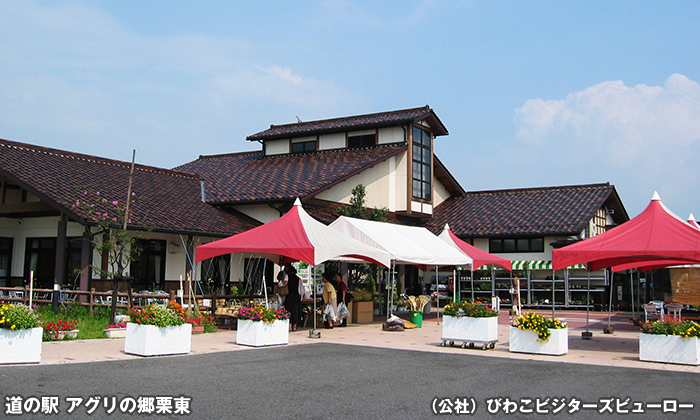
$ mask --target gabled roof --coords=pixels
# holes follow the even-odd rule
[[[83,190],[89,190],[91,195],[97,192],[111,202],[125,200],[127,195],[130,163],[10,141],[0,139],[0,175],[6,178],[35,195],[55,210],[55,214],[63,213],[76,222],[83,222],[90,217],[80,206],[72,208],[76,200],[85,200]],[[228,214],[201,201],[200,181],[197,176],[143,165],[135,165],[132,191],[138,199],[131,207],[131,220],[140,227],[160,231],[198,234],[227,235],[239,233],[261,224],[242,214]]]
[[[439,233],[448,221],[453,233],[460,237],[487,237],[533,235],[578,235],[584,230],[597,211],[604,206],[615,211],[612,216],[618,224],[627,221],[629,217],[624,209],[614,186],[606,184],[598,184],[472,192],[468,192],[463,196],[450,198],[435,208],[433,218],[427,221],[428,228],[435,233]]]
[[[179,166],[174,170],[196,174],[205,181],[206,202],[213,204],[241,204],[261,201],[274,202],[292,201],[298,197],[303,201],[389,158],[407,150],[407,144],[393,144],[366,148],[352,149],[339,149],[303,154],[264,156],[258,151],[209,156],[203,156],[192,162]]]
[[[249,136],[245,139],[251,141],[268,140],[325,134],[335,132],[352,131],[408,124],[425,120],[430,125],[435,136],[447,135],[448,131],[432,109],[428,105],[424,107],[345,117],[280,125],[271,125],[269,129],[260,132]]]

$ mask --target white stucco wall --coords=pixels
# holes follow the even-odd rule
[[[345,148],[346,146],[346,138],[345,133],[332,133],[334,134],[321,135],[319,138],[319,144],[318,146],[319,150],[327,150]]]
[[[391,211],[405,211],[406,205],[406,181],[405,177],[406,169],[402,164],[405,160],[405,152],[400,155],[393,157],[319,194],[314,198],[349,204],[352,190],[358,184],[364,184],[367,194],[366,206],[379,208],[386,207]]]
[[[286,154],[290,153],[290,139],[282,139],[280,140],[270,140],[265,142],[265,151],[266,155],[271,155]]]
[[[404,128],[400,127],[389,127],[379,129],[379,135],[378,144],[402,143],[406,141]]]
[[[234,206],[235,209],[263,223],[267,223],[280,217],[280,212],[266,204],[264,205],[254,204],[256,205],[244,205]]]

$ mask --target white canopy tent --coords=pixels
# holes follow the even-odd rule
[[[473,259],[451,246],[423,227],[407,226],[359,219],[342,216],[329,225],[329,227],[368,245],[385,251],[392,255],[394,264],[413,264],[425,270],[432,267],[447,266],[467,266],[473,263]],[[394,279],[392,274],[392,287],[394,287]],[[436,272],[436,282],[439,283]],[[389,307],[389,298],[386,303]]]

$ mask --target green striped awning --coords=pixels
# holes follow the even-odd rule
[[[568,267],[566,268],[573,269],[580,269],[584,270],[587,269],[586,264],[577,264]]]
[[[534,260],[528,262],[528,268],[531,270],[552,270],[552,261],[550,260]]]
[[[512,270],[525,270],[527,269],[527,265],[529,261],[523,260],[520,261],[516,260],[512,260],[511,263]]]

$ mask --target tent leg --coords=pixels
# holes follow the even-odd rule
[[[313,329],[309,333],[309,338],[321,338],[321,332],[317,328],[317,313],[316,300],[317,302],[316,295],[316,267],[314,264],[309,271],[312,276],[312,294],[311,292],[313,303],[313,314],[312,312],[313,320]]]
[[[587,270],[587,299],[586,304],[587,314],[586,331],[582,333],[582,339],[586,340],[587,339],[592,339],[593,334],[589,331],[589,324],[590,302],[590,270]]]
[[[607,327],[604,328],[604,333],[606,334],[610,334],[614,333],[614,329],[611,325],[612,302],[613,300],[613,281],[614,275],[613,277],[612,272],[610,272],[609,291],[609,307],[608,322]],[[605,271],[606,277],[608,274],[608,270]]]

